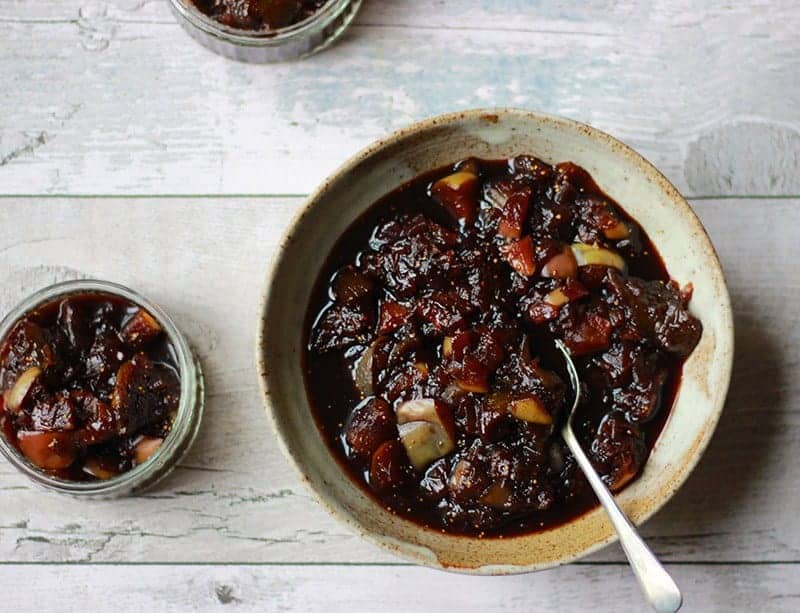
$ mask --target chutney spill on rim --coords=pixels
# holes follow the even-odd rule
[[[171,431],[180,396],[180,382],[174,348],[158,321],[147,311],[127,299],[104,293],[81,293],[57,299],[38,307],[18,321],[7,335],[0,350],[0,418],[5,436],[34,465],[59,478],[76,481],[106,480],[123,473],[148,460],[159,448]]]
[[[308,398],[324,437],[353,476],[389,510],[432,528],[458,534],[502,535],[546,529],[577,517],[598,503],[558,432],[568,407],[566,377],[552,341],[562,339],[571,351],[584,387],[575,422],[577,436],[608,487],[618,492],[639,474],[672,405],[683,363],[700,340],[702,324],[687,311],[692,286],[681,289],[670,279],[657,252],[639,225],[598,188],[586,171],[569,162],[551,166],[528,155],[500,161],[469,160],[420,176],[379,200],[344,233],[335,246],[314,288],[306,319],[304,369]]]
[[[198,9],[203,13],[224,25],[245,30],[274,30],[286,27],[300,22],[310,17],[322,8],[330,0],[191,0]]]

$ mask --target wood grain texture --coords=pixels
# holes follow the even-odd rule
[[[411,611],[473,611],[477,612],[546,611],[613,613],[648,610],[626,565],[593,566],[573,565],[535,574],[501,577],[468,577],[411,567],[238,566],[36,566],[37,581],[28,583],[32,567],[7,566],[0,569],[0,583],[26,586],[3,595],[8,611],[27,610],[30,602],[36,601],[38,610],[79,611],[112,610],[120,613],[150,611],[170,613],[183,611],[290,612],[324,611],[332,613],[362,611],[406,612]],[[796,611],[800,603],[800,567],[793,565],[756,566],[750,565],[672,565],[668,567],[684,590],[684,610],[712,612],[753,611],[772,613]],[[56,591],[48,587],[57,583],[62,587]]]
[[[280,194],[307,193],[345,158],[378,137],[409,122],[446,111],[485,106],[517,106],[561,114],[591,123],[632,144],[689,195],[764,194],[800,194],[800,121],[797,115],[800,11],[793,0],[735,3],[662,0],[644,3],[509,0],[445,2],[367,0],[354,26],[333,49],[303,62],[273,66],[249,66],[230,62],[201,49],[180,30],[162,0],[49,0],[42,2],[0,0],[4,38],[0,51],[0,106],[0,184],[4,193],[58,194]]]
[[[198,440],[186,461],[157,489],[139,498],[113,502],[78,502],[38,491],[4,463],[0,463],[0,488],[4,511],[0,520],[0,560],[86,562],[390,562],[396,559],[342,529],[319,508],[280,455],[261,408],[253,354],[256,314],[266,265],[300,201],[296,198],[212,198],[50,199],[44,204],[32,199],[0,199],[0,228],[15,228],[15,233],[0,233],[0,312],[36,288],[60,279],[88,276],[111,279],[132,286],[162,304],[186,333],[204,364],[208,386],[207,411]],[[737,355],[728,404],[710,448],[694,474],[672,502],[644,528],[653,546],[668,562],[800,561],[800,527],[788,510],[800,507],[800,470],[794,458],[800,446],[800,412],[793,400],[799,396],[800,316],[792,306],[800,301],[799,249],[791,229],[800,225],[800,199],[722,199],[696,201],[695,206],[710,232],[728,275],[736,315]],[[590,558],[595,561],[619,561],[624,558],[616,545]]]

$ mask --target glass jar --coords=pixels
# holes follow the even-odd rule
[[[278,29],[253,31],[229,27],[204,14],[189,0],[168,0],[178,21],[191,37],[207,48],[230,59],[253,63],[265,63],[286,61],[306,57],[327,47],[341,35],[354,18],[363,0],[331,0],[310,17],[293,25]]]
[[[185,338],[165,312],[158,306],[126,287],[110,282],[94,280],[76,280],[59,283],[45,288],[30,296],[12,310],[0,323],[0,347],[18,321],[37,308],[75,294],[109,294],[123,298],[146,310],[158,321],[172,345],[180,375],[180,396],[178,408],[171,430],[158,450],[146,461],[128,471],[106,480],[81,482],[57,478],[45,472],[28,461],[16,447],[7,439],[4,433],[0,434],[0,451],[13,466],[40,486],[50,490],[83,498],[113,498],[137,493],[153,485],[167,475],[188,451],[197,434],[204,407],[204,385],[201,367],[191,351]]]

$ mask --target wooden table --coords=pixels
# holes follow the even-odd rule
[[[256,67],[229,62],[198,47],[179,29],[162,0],[0,0],[0,311],[5,312],[21,297],[53,281],[92,275],[128,284],[161,303],[187,333],[205,366],[208,386],[207,413],[197,442],[186,461],[156,490],[135,499],[87,504],[41,492],[0,461],[0,610],[19,611],[151,611],[196,610],[385,611],[440,610],[601,611],[644,610],[644,604],[617,545],[567,567],[528,576],[473,579],[409,566],[351,534],[318,507],[283,460],[263,415],[253,360],[257,299],[267,263],[301,199],[346,157],[391,130],[438,112],[493,105],[537,109],[586,121],[625,140],[656,164],[689,198],[711,234],[727,273],[736,316],[737,355],[728,404],[709,450],[688,483],[643,531],[686,592],[686,611],[795,611],[800,609],[800,376],[800,245],[800,8],[795,0],[613,2],[574,0],[367,0],[355,24],[333,49],[300,63]]]

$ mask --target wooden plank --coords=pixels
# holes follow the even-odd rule
[[[594,566],[574,565],[534,574],[502,577],[468,577],[412,567],[228,566],[9,566],[0,569],[0,587],[4,588],[4,604],[9,611],[28,610],[34,601],[38,610],[71,612],[113,609],[120,612],[162,611],[166,612],[234,610],[239,611],[322,611],[348,613],[355,611],[405,612],[448,610],[494,612],[519,611],[548,611],[613,613],[623,610],[648,610],[626,565]],[[796,611],[800,603],[800,566],[796,565],[673,565],[669,567],[684,592],[685,611],[758,611],[769,613]]]
[[[800,51],[800,14],[791,0],[739,3],[671,2],[634,6],[606,1],[587,5],[579,0],[551,3],[508,0],[492,3],[367,2],[354,28],[330,51],[305,61],[277,66],[248,66],[230,62],[204,51],[180,31],[163,2],[136,0],[27,2],[0,0],[0,17],[5,27],[0,62],[0,106],[0,189],[7,194],[98,194],[307,193],[344,159],[373,140],[412,121],[446,111],[483,106],[517,106],[570,116],[611,132],[639,149],[688,195],[800,194],[800,134],[795,102],[800,95],[795,59]]]
[[[126,283],[162,304],[188,336],[204,365],[208,386],[207,411],[199,438],[187,460],[156,490],[137,499],[89,503],[62,498],[33,488],[5,462],[0,462],[0,487],[3,511],[0,521],[0,561],[369,562],[396,560],[340,527],[317,506],[284,461],[263,416],[252,355],[259,293],[268,261],[300,201],[295,198],[50,199],[44,204],[32,199],[0,198],[0,279],[0,312],[6,312],[17,299],[50,282],[87,275]],[[656,550],[669,561],[800,561],[800,527],[789,510],[800,507],[800,469],[795,459],[800,448],[800,380],[794,376],[800,362],[800,316],[793,306],[800,302],[799,248],[793,233],[800,224],[800,199],[721,199],[694,203],[718,248],[728,276],[736,314],[737,357],[728,405],[705,458],[677,497],[645,527],[645,532]],[[616,545],[591,558],[595,561],[622,560]]]

